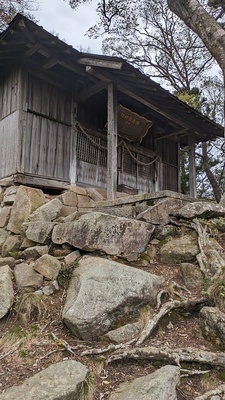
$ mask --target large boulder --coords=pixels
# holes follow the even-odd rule
[[[4,317],[7,313],[12,305],[14,301],[14,295],[12,277],[12,273],[10,267],[7,265],[0,267],[0,318]]]
[[[5,391],[7,392],[0,394],[0,400],[62,400],[77,399],[82,397],[82,389],[85,385],[85,381],[88,376],[88,368],[79,362],[73,360],[69,360],[53,364],[36,374],[32,377],[25,380],[24,383],[19,386],[13,386]]]
[[[131,258],[136,259],[138,254],[144,252],[147,245],[154,231],[154,226],[144,222],[131,219],[94,212],[82,216],[77,220],[67,223],[62,223],[54,227],[52,237],[52,241],[56,244],[60,244],[67,243],[79,249],[90,251],[94,251],[98,250],[110,255],[122,256],[130,260]]]
[[[43,190],[22,186],[20,186],[17,190],[14,203],[11,212],[10,218],[7,227],[8,230],[18,235],[21,231],[21,224],[28,220],[28,218],[38,207],[42,206],[45,202],[45,197],[42,191]]]
[[[78,268],[75,268],[70,284],[65,305],[62,313],[64,322],[71,330],[75,335],[85,340],[94,339],[110,330],[113,324],[119,321],[124,320],[131,314],[136,312],[143,304],[148,303],[154,306],[159,286],[164,280],[164,278],[112,261],[98,257],[86,256],[80,260]]]
[[[15,259],[12,257],[0,257],[0,267],[3,266],[8,265],[12,270],[15,265]]]
[[[47,245],[43,245],[45,246],[35,246],[26,248],[21,254],[22,258],[26,260],[29,259],[36,259],[42,256],[42,255],[47,254],[49,249]]]
[[[39,274],[34,270],[33,266],[25,263],[21,263],[21,264],[16,265],[14,269],[14,274],[18,290],[26,292],[33,291],[34,291],[39,288],[43,285],[43,276]]]
[[[53,221],[59,216],[63,206],[62,202],[57,198],[54,198],[47,203],[38,208],[34,213],[30,215],[29,220],[30,221],[40,221],[38,220],[49,222]]]
[[[176,238],[172,237],[166,242],[161,244],[159,251],[160,261],[161,263],[170,264],[179,264],[185,262],[190,262],[195,261],[195,257],[199,252],[196,235],[194,234],[186,234],[180,237]]]
[[[0,228],[0,252],[1,254],[3,244],[4,244],[6,240],[9,236],[9,233],[5,230]]]
[[[12,257],[17,258],[21,243],[21,239],[19,235],[14,235],[7,237],[7,238],[2,246],[1,251],[2,257]]]
[[[127,342],[133,339],[138,336],[141,330],[142,326],[141,322],[137,322],[133,323],[127,324],[106,333],[105,336],[107,338],[112,342],[116,343],[120,343]]]
[[[3,206],[10,205],[12,205],[14,203],[16,196],[16,195],[18,188],[17,186],[10,186],[5,189],[3,197]]]
[[[25,231],[26,237],[33,242],[41,244],[45,244],[49,242],[51,237],[52,230],[55,225],[56,224],[51,222],[40,220],[37,221],[30,222],[27,224],[27,228]]]
[[[221,216],[225,216],[225,208],[218,204],[212,203],[214,202],[210,202],[200,201],[202,202],[197,202],[189,203],[182,207],[179,211],[174,211],[170,213],[181,218],[189,219],[198,218],[216,218]]]
[[[137,378],[132,381],[121,384],[115,392],[110,396],[109,400],[135,400],[139,399],[144,400],[177,400],[176,387],[179,383],[180,377],[180,370],[178,366],[167,365],[154,372],[154,373]]]
[[[34,265],[34,270],[46,278],[50,280],[53,280],[57,278],[61,265],[60,261],[56,258],[50,255],[46,254],[47,255],[44,255],[37,260]]]
[[[199,266],[189,263],[181,263],[180,267],[181,269],[182,277],[184,281],[185,286],[189,289],[192,289],[197,288],[203,285],[204,281],[204,278]]]
[[[176,212],[182,207],[184,202],[182,200],[173,198],[167,198],[160,201],[156,204],[150,207],[146,210],[140,213],[137,217],[138,220],[143,220],[147,222],[150,222],[154,224],[160,224],[164,225],[168,223],[170,218],[169,216],[171,212]]]
[[[5,207],[1,207],[0,210],[0,228],[2,228],[6,226],[8,222],[10,214],[11,208],[12,207],[6,206]]]
[[[217,241],[213,238],[209,238],[207,241],[207,244],[203,246],[203,250],[205,255],[204,265],[205,263],[205,276],[209,278],[215,278],[215,277],[220,275],[223,269],[225,264],[224,251],[223,249]]]
[[[208,340],[215,344],[220,348],[224,350],[225,350],[225,314],[216,307],[203,307],[200,312],[199,317],[199,323],[202,330],[203,336]]]

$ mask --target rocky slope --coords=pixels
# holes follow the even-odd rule
[[[94,190],[71,186],[61,194],[45,194],[42,190],[21,186],[0,187],[1,206],[0,211],[0,332],[1,338],[0,399],[45,399],[99,399],[103,400],[144,399],[225,399],[225,339],[225,294],[223,237],[225,230],[225,210],[223,206],[208,202],[199,202],[170,192],[124,197],[112,202],[105,201],[103,195]]]

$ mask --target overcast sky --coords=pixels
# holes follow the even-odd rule
[[[90,39],[85,34],[88,29],[89,28],[96,23],[97,19],[95,11],[97,0],[92,0],[91,4],[82,4],[77,10],[73,10],[69,5],[67,0],[39,0],[39,10],[33,12],[39,24],[46,30],[54,34],[58,34],[60,39],[65,40],[67,44],[74,46],[72,47],[79,49],[82,45],[82,49],[86,50],[89,48],[91,53],[101,54],[101,39]]]

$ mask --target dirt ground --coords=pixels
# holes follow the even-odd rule
[[[107,363],[107,353],[103,355],[81,356],[81,352],[89,348],[104,347],[108,344],[104,339],[96,342],[84,342],[73,336],[61,320],[61,312],[66,296],[67,283],[64,283],[64,287],[60,287],[59,291],[46,299],[47,312],[43,310],[39,312],[40,316],[39,320],[33,319],[26,324],[19,317],[15,306],[7,316],[0,321],[0,393],[10,386],[19,384],[29,377],[53,363],[64,360],[73,359],[81,362],[89,367],[92,372],[92,380],[89,399],[94,400],[108,400],[110,395],[119,384],[150,373],[163,364],[148,362],[124,361],[111,363]],[[153,333],[150,338],[145,341],[142,346],[167,346],[171,348],[190,347],[212,351],[216,351],[215,347],[202,337],[200,328],[198,324],[198,317],[197,313],[192,314],[173,311],[167,315]],[[189,400],[223,383],[219,378],[221,370],[208,367],[206,374],[183,377],[177,389],[178,400]],[[146,271],[164,276],[169,284],[173,280],[178,284],[183,285],[178,266],[164,266],[156,263],[141,268]],[[185,298],[201,297],[202,287],[188,293],[184,293]],[[73,349],[74,354],[65,349],[62,340],[66,341]],[[151,314],[157,313],[157,309],[152,309]],[[192,366],[188,364],[187,368],[191,370]]]

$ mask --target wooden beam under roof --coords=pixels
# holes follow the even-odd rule
[[[112,74],[108,71],[101,70],[93,67],[87,67],[86,71],[94,75],[100,79],[104,79],[108,82],[113,81],[117,86],[118,90],[122,92],[128,96],[138,101],[153,110],[164,116],[168,119],[185,128],[191,129],[195,132],[200,131],[202,138],[204,141],[209,139],[209,135],[202,133],[203,129],[203,123],[208,121],[199,121],[199,117],[198,114],[194,114],[195,120],[194,120],[190,121],[190,116],[188,110],[185,109],[185,105],[183,105],[184,110],[185,110],[184,114],[180,114],[174,107],[173,112],[166,109],[166,107],[163,108],[162,102],[157,99],[157,94],[153,97],[142,93],[141,94],[130,85],[128,85]],[[220,129],[215,126],[215,129],[218,129],[218,133]],[[146,85],[146,92],[147,90],[147,83]],[[210,120],[209,122],[213,124]]]
[[[42,67],[45,69],[50,69],[54,66],[59,63],[59,62],[58,58],[54,57],[50,58],[46,61],[46,62],[42,64]]]
[[[120,61],[111,60],[94,58],[90,57],[82,57],[77,60],[78,64],[82,64],[83,65],[97,67],[113,69],[120,70],[122,69],[123,63]]]
[[[158,135],[155,136],[155,139],[156,141],[159,140],[172,137],[175,136],[183,136],[187,135],[189,130],[188,128],[183,128],[185,129],[177,130],[176,130],[170,133],[164,135],[164,133],[162,136]]]
[[[107,87],[107,83],[104,81],[100,81],[93,85],[89,88],[78,94],[78,95],[75,99],[77,103],[79,103],[87,99],[101,91]]]
[[[30,57],[40,49],[41,45],[40,43],[36,43],[36,44],[31,46],[27,52],[25,54],[26,57]]]
[[[131,86],[129,86],[120,81],[118,78],[114,78],[110,73],[103,71],[96,70],[94,67],[87,67],[86,70],[90,73],[97,77],[106,81],[107,82],[113,82],[117,84],[117,88],[122,92],[128,96],[134,99],[143,104],[149,108],[152,109],[160,114],[164,116],[168,119],[175,121],[179,125],[185,126],[186,128],[190,128],[190,126],[189,125],[185,125],[183,119],[182,121],[177,118],[172,116],[171,113],[165,112],[160,105],[157,106],[150,101],[152,99],[146,99],[141,96],[133,91]]]
[[[47,69],[49,69],[53,66],[57,64],[62,66],[71,71],[87,78],[86,72],[82,70],[80,66],[76,66],[76,64],[69,61],[64,61],[59,58],[45,46],[39,43],[40,47],[36,46],[36,52],[37,52],[43,55],[50,60],[46,60],[46,63],[43,63],[43,67]],[[29,43],[26,45],[31,48],[34,46]]]
[[[38,65],[33,61],[29,60],[29,65],[27,65],[24,61],[24,65],[28,72],[42,79],[44,79],[48,81],[48,82],[61,88],[70,91],[76,90],[77,89],[75,84],[61,75],[56,72],[45,70],[42,66]]]

